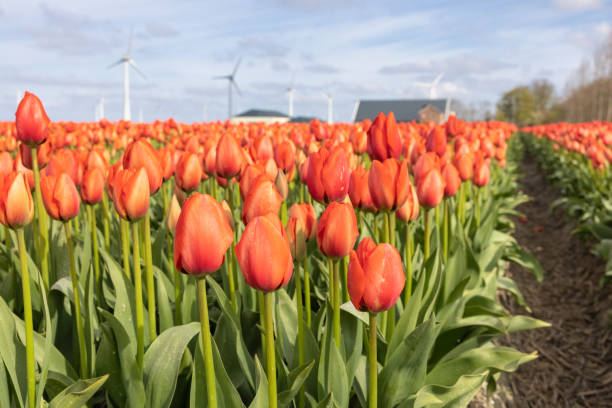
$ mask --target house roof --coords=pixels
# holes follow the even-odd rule
[[[294,123],[307,123],[315,119],[317,119],[316,117],[302,116],[295,116],[297,117],[292,117],[289,122]]]
[[[277,111],[269,110],[251,109],[246,111],[234,116],[237,117],[283,117],[287,118],[289,116],[285,114]]]
[[[360,122],[366,119],[374,120],[377,115],[381,112],[386,114],[391,111],[393,112],[395,117],[398,122],[407,122],[420,119],[418,114],[420,110],[429,105],[437,109],[442,113],[446,113],[447,103],[451,101],[447,99],[402,99],[400,100],[359,100],[354,120],[356,122]]]

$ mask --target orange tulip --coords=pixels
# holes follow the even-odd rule
[[[16,118],[15,123],[17,131],[17,139],[22,142],[30,146],[36,146],[44,143],[48,136],[48,126],[50,121],[39,98],[33,94],[26,91],[24,96],[18,106],[16,113]]]
[[[417,180],[417,194],[420,204],[425,207],[432,208],[437,206],[441,202],[444,195],[444,180],[438,168],[436,167]]]
[[[412,183],[409,183],[409,189],[408,197],[404,204],[396,211],[396,214],[399,219],[403,221],[413,221],[418,217],[419,213],[419,203],[416,191]]]
[[[1,152],[0,153],[0,174],[5,174],[13,170],[13,159],[10,154],[9,152],[3,151]]]
[[[347,287],[351,301],[357,310],[368,311],[376,313],[390,309],[396,302],[404,287],[405,277],[401,258],[396,248],[386,243],[376,245],[371,238],[366,237],[359,244],[357,250],[351,250],[347,276]]]
[[[227,221],[226,216],[219,202],[209,195],[196,193],[185,201],[176,224],[174,247],[174,262],[177,270],[190,275],[200,276],[212,273],[220,268],[224,260],[225,254],[233,240],[233,233]]]
[[[317,152],[312,154],[309,160],[307,182],[308,189],[313,199],[320,202],[338,201],[342,201],[348,193],[348,189],[350,180],[350,170],[344,150],[338,147],[330,152],[324,147]]]
[[[396,120],[392,111],[386,117],[381,111],[368,130],[367,149],[369,156],[373,159],[382,161],[388,158],[394,158],[399,159],[402,152],[402,143]]]
[[[295,203],[289,208],[288,215],[288,219],[297,218],[302,225],[307,240],[312,239],[315,233],[316,216],[315,211],[312,205],[308,203]]]
[[[362,166],[358,166],[351,174],[349,185],[349,190],[348,194],[352,204],[355,208],[359,208],[370,211],[376,211],[376,208],[373,203],[368,183],[369,177],[369,171]]]
[[[374,206],[380,210],[385,211],[392,211],[398,208],[405,202],[408,197],[409,176],[407,169],[407,163],[405,160],[400,164],[394,157],[381,162],[377,160],[373,162],[369,173],[368,182],[369,189]]]
[[[274,151],[274,158],[276,163],[278,167],[288,173],[295,165],[295,149],[292,143],[288,140],[284,140],[279,143],[276,147]]]
[[[146,172],[150,190],[150,195],[155,194],[160,187],[162,182],[162,169],[155,149],[144,139],[138,139],[129,145],[123,155],[123,167],[126,169],[135,169],[144,168]]]
[[[137,170],[132,168],[121,170],[115,177],[113,182],[114,186],[113,197],[113,201],[116,211],[121,217],[130,221],[136,220],[145,216],[149,208],[150,192],[150,185],[147,174],[146,169],[142,167]]]
[[[34,206],[30,190],[25,175],[19,172],[0,173],[0,222],[7,227],[14,229],[20,228],[30,223],[34,214]]]
[[[101,169],[97,167],[92,167],[84,176],[80,192],[82,201],[87,204],[92,205],[101,201],[103,196],[105,183],[104,176]]]
[[[37,158],[39,169],[44,168],[49,162],[51,158],[52,152],[51,142],[47,141],[37,147]],[[19,149],[23,164],[29,169],[33,168],[31,149],[31,147],[23,143],[19,144]]]
[[[245,225],[249,223],[253,218],[270,213],[277,214],[280,210],[283,200],[276,188],[274,183],[265,176],[260,175],[253,183],[245,200],[243,205],[242,218]]]
[[[490,170],[489,165],[487,161],[481,157],[476,159],[474,166],[474,170],[473,181],[474,185],[481,187],[487,185],[490,179]]]
[[[459,173],[460,178],[464,181],[470,180],[473,176],[474,162],[474,157],[472,153],[468,152],[463,154],[457,155],[455,157],[454,163]]]
[[[235,253],[246,283],[256,289],[268,292],[276,290],[286,285],[292,276],[293,264],[289,244],[278,215],[268,214],[264,216],[257,216],[248,223],[239,243],[235,246]]]
[[[49,215],[56,220],[65,221],[74,217],[79,213],[80,205],[80,197],[74,182],[68,174],[64,173],[57,175],[49,175],[41,177],[41,191],[44,205]]]
[[[431,130],[427,138],[426,143],[426,151],[436,153],[440,157],[444,156],[446,152],[447,148],[447,144],[446,133],[444,128],[440,126],[434,126]]]
[[[227,178],[231,178],[239,174],[245,164],[244,154],[242,148],[233,135],[229,133],[225,133],[219,140],[216,149],[216,174],[220,177]]]
[[[341,258],[349,254],[354,245],[359,234],[358,230],[356,217],[353,208],[350,203],[331,202],[321,216],[316,226],[317,244],[322,253],[332,258]]]
[[[444,196],[447,197],[454,196],[460,188],[462,182],[458,171],[452,163],[448,162],[443,167],[441,172],[445,182]]]
[[[290,247],[292,258],[297,261],[301,261],[305,258],[306,250],[306,237],[303,223],[300,219],[296,218],[290,218],[287,225],[286,230],[287,235]]]
[[[184,152],[175,169],[175,181],[178,187],[186,191],[195,191],[200,185],[203,172],[201,163],[196,154],[188,152]]]

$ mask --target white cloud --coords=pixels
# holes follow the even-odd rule
[[[570,11],[579,10],[585,10],[596,9],[601,8],[603,4],[602,0],[553,0],[553,4],[560,8],[564,10],[572,10]]]

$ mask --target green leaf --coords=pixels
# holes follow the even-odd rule
[[[167,286],[166,282],[168,278],[161,270],[155,266],[152,267],[155,274],[157,283],[156,287],[158,312],[159,313],[160,331],[162,333],[166,330],[174,326],[174,321],[169,296],[167,290],[166,291]]]
[[[436,365],[428,374],[425,380],[426,384],[448,386],[453,385],[462,375],[471,374],[481,374],[489,370],[510,372],[515,370],[519,365],[535,359],[537,356],[535,352],[531,354],[525,354],[511,348],[495,346],[483,347],[469,350],[451,360]]]
[[[414,408],[461,408],[466,407],[473,397],[479,390],[482,384],[486,378],[486,374],[470,375],[461,376],[456,383],[449,387],[436,385],[429,385],[420,389],[416,395],[416,399],[413,405],[405,405]]]
[[[506,255],[506,259],[518,264],[528,269],[533,273],[536,278],[538,282],[542,282],[544,273],[542,268],[538,260],[531,254],[519,247],[515,246],[512,252]]]
[[[59,394],[49,403],[49,408],[79,408],[86,404],[93,395],[101,388],[108,378],[108,375],[96,378],[83,380],[79,380]]]
[[[192,339],[200,330],[200,325],[194,322],[186,325],[174,327],[163,332],[160,335],[151,345],[145,354],[143,368],[145,390],[147,402],[147,406],[153,408],[162,407],[167,408],[171,404],[176,386],[181,360],[187,346]]]
[[[257,369],[257,384],[258,382],[257,391],[255,397],[249,406],[249,408],[268,408],[269,404],[268,381],[265,373],[260,363],[258,358],[256,356],[255,361]],[[282,403],[280,406],[284,406]]]
[[[305,382],[315,364],[315,360],[313,360],[308,363],[296,368],[289,373],[289,380],[291,384],[290,388],[278,394],[278,405],[282,407],[290,405],[291,401],[293,401],[302,386]]]
[[[4,299],[0,298],[0,356],[6,368],[14,390],[18,400],[20,407],[23,407],[27,397],[27,378],[26,365],[22,363],[26,360],[26,355],[25,348],[17,337],[13,315],[7,304],[5,303]]]
[[[414,393],[422,386],[426,376],[427,368],[427,361],[434,344],[436,335],[441,325],[432,320],[428,321],[420,325],[392,352],[379,376],[379,406],[392,407]]]

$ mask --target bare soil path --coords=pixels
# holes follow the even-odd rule
[[[536,256],[544,269],[544,280],[540,285],[529,271],[515,264],[510,265],[509,275],[516,281],[532,311],[532,316],[551,323],[552,327],[513,334],[500,342],[525,352],[538,351],[539,358],[521,367],[515,373],[502,375],[501,392],[484,404],[482,396],[471,405],[475,406],[536,408],[612,407],[612,287],[600,288],[599,281],[604,271],[604,262],[589,252],[592,243],[570,233],[576,226],[576,222],[567,218],[560,207],[553,212],[549,211],[551,203],[559,197],[558,192],[549,184],[535,162],[527,154],[522,165],[521,189],[533,199],[517,208],[525,214],[526,222],[517,221],[515,236],[521,246]],[[502,294],[504,306],[514,314],[527,314],[510,296]]]

